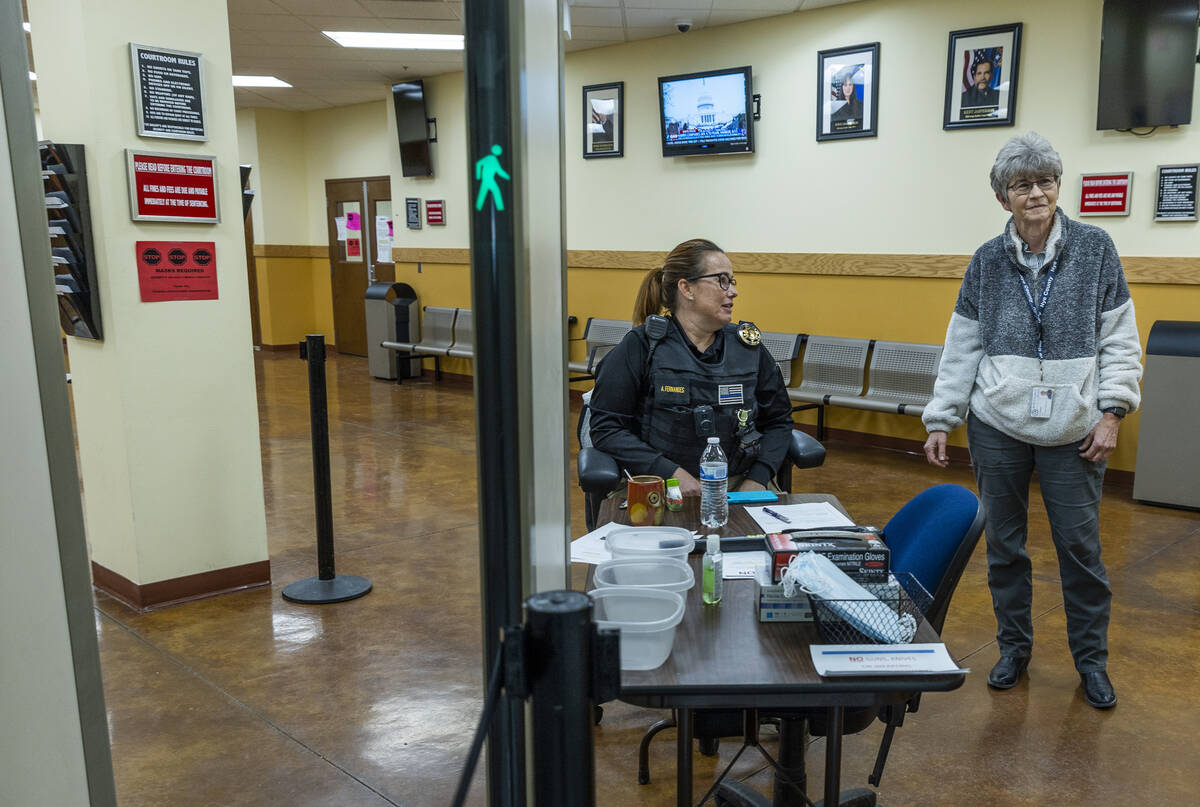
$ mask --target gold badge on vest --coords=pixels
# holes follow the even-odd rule
[[[757,327],[751,322],[741,322],[738,327],[737,334],[740,340],[745,344],[749,346],[757,346],[761,344],[762,338],[761,333]]]

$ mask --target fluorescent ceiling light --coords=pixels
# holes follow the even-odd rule
[[[360,48],[377,48],[411,50],[463,50],[464,35],[447,35],[403,33],[324,31],[322,33],[343,47]]]
[[[23,27],[24,31],[28,33],[31,32],[31,24],[28,22],[23,22]]]
[[[35,72],[31,71],[29,71],[28,76],[30,81],[35,81],[37,80],[37,76]]]
[[[292,87],[292,85],[273,76],[233,75],[232,80],[233,86],[238,87],[265,87],[288,88]]]

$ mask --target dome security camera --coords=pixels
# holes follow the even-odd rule
[[[692,26],[692,22],[689,20],[677,20],[675,24],[677,29],[681,33],[686,33],[690,30]]]

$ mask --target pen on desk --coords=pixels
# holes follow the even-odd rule
[[[764,506],[763,510],[765,513],[771,516],[784,523],[791,523],[790,519],[783,515]]]

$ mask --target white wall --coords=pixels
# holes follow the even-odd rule
[[[568,244],[571,249],[665,249],[688,237],[708,236],[732,251],[787,252],[968,253],[999,231],[1006,216],[995,201],[986,177],[999,146],[1014,134],[1032,129],[1047,136],[1065,158],[1062,206],[1069,215],[1077,213],[1080,172],[1135,170],[1132,216],[1090,220],[1108,228],[1124,255],[1197,255],[1197,224],[1152,223],[1155,165],[1200,160],[1200,136],[1193,125],[1143,138],[1095,130],[1101,15],[1101,0],[1018,0],[1002,5],[921,0],[867,1],[573,54],[567,59]],[[657,76],[746,64],[754,67],[754,91],[762,94],[762,120],[755,125],[755,155],[662,159],[658,129]],[[1015,127],[942,131],[948,31],[1018,21],[1024,23]],[[879,137],[820,143],[815,142],[817,50],[881,42]],[[581,86],[624,80],[626,99],[626,156],[618,159],[582,160]]]
[[[88,531],[94,561],[139,585],[268,559],[238,162],[238,152],[226,4],[221,0],[40,0],[29,7],[44,130],[48,139],[85,144],[104,331],[104,341],[69,340]],[[130,41],[203,53],[205,62],[207,142],[136,137],[129,48]],[[125,148],[216,155],[221,223],[215,226],[131,221]],[[135,261],[136,240],[211,241],[215,243],[219,300],[141,303]]]
[[[254,109],[239,109],[236,114],[236,120],[239,164],[252,166],[247,188],[256,191],[251,207],[252,228],[255,244],[263,243],[263,203],[261,185],[261,169],[259,157],[256,115]]]

